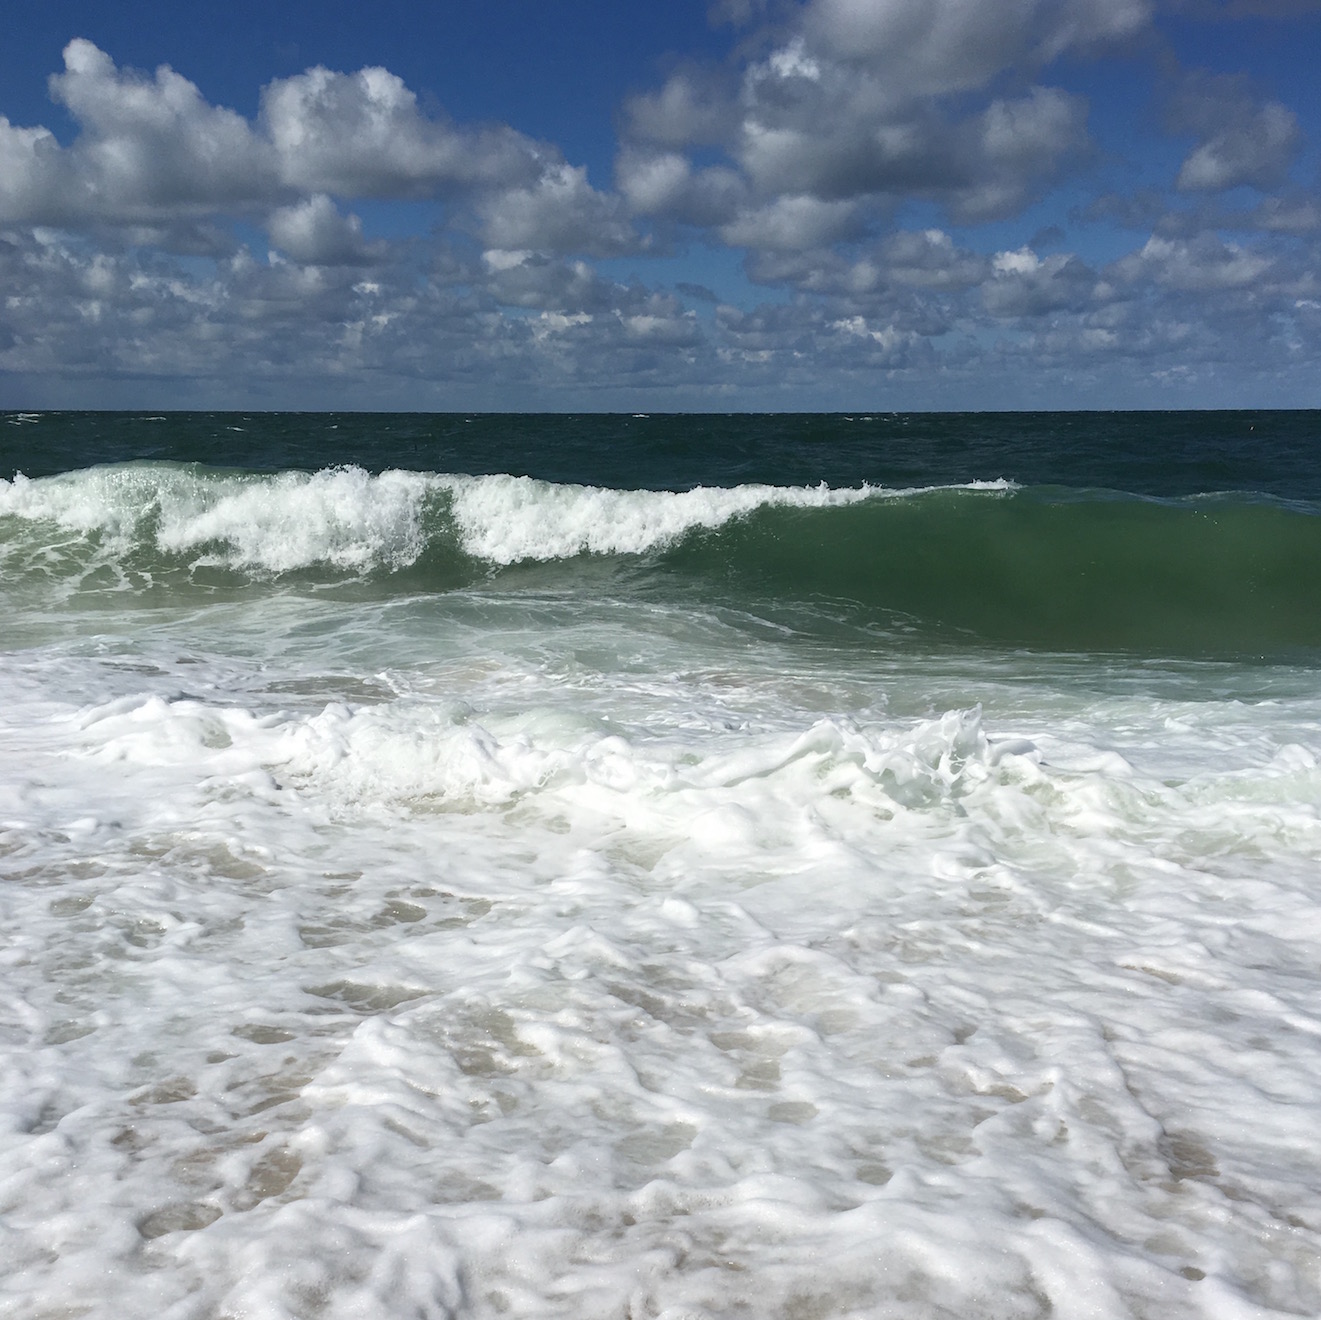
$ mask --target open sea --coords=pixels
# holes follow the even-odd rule
[[[1321,1310],[1321,412],[721,416],[8,413],[0,421],[0,1315],[18,1320],[1129,1320],[1260,1320]]]

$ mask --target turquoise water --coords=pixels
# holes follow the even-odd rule
[[[7,932],[0,1017],[0,1296],[13,1315],[433,1317],[1198,1317],[1312,1315],[1321,1307],[1321,987],[1321,475],[1318,414],[1035,414],[794,417],[519,417],[75,413],[0,417],[0,917]]]

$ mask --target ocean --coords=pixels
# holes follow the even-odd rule
[[[1085,1320],[1243,1320],[1321,1312],[1321,413],[1204,413],[721,416],[8,413],[0,427],[0,1315],[160,1320],[543,1320]]]

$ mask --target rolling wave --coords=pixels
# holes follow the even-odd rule
[[[1167,499],[996,482],[908,490],[750,485],[659,492],[566,485],[507,475],[465,476],[394,470],[372,475],[358,468],[260,474],[172,464],[134,463],[0,483],[0,561],[7,594],[136,592],[167,596],[222,587],[246,590],[367,582],[377,591],[442,592],[495,582],[517,586],[509,571],[532,562],[550,568],[536,580],[559,591],[590,590],[580,571],[587,560],[616,562],[653,590],[754,608],[767,602],[835,602],[865,621],[902,618],[922,628],[1029,647],[1268,657],[1321,655],[1321,506],[1238,493]]]

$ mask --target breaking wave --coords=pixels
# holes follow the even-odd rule
[[[1236,493],[1169,499],[994,482],[904,490],[754,485],[661,491],[566,485],[507,475],[467,476],[392,470],[373,475],[355,467],[261,475],[175,464],[134,463],[0,483],[0,560],[9,593],[146,593],[153,598],[222,587],[240,590],[366,582],[378,591],[444,592],[485,584],[531,563],[550,568],[535,584],[570,593],[590,589],[580,572],[587,561],[611,561],[654,589],[754,608],[770,603],[834,603],[863,621],[899,618],[996,642],[1068,650],[1118,649],[1183,654],[1283,656],[1321,652],[1321,511],[1314,505]]]

